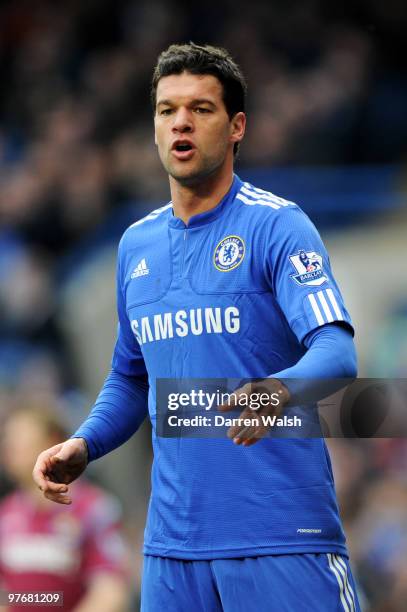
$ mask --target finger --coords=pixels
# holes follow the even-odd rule
[[[245,440],[251,437],[252,437],[253,433],[254,433],[253,428],[255,426],[245,426],[241,427],[232,427],[228,430],[227,435],[230,439],[234,439],[232,440],[238,439],[241,441]]]
[[[230,427],[227,432],[227,436],[232,439],[236,437],[241,437],[246,438],[249,429],[253,427],[258,427],[258,419],[250,408],[246,408],[237,418],[238,422]]]
[[[57,453],[56,453],[51,457],[52,465],[55,466],[59,466],[70,465],[74,462],[84,460],[86,463],[88,451],[85,440],[76,439],[72,439],[65,442],[62,446]]]
[[[71,483],[72,479],[69,472],[69,461],[59,455],[56,455],[50,458],[50,465],[49,474],[53,482],[61,484],[63,483],[66,484]]]
[[[57,503],[65,505],[70,505],[72,502],[71,498],[68,495],[64,494],[60,494],[49,492],[44,492],[44,496],[49,500],[54,502]]]
[[[237,389],[231,393],[228,401],[222,404],[217,407],[219,411],[223,412],[230,411],[234,409],[239,406],[239,400],[245,397],[250,395],[251,391],[251,383],[248,383],[242,387]]]
[[[53,447],[44,452],[40,454],[34,466],[32,474],[34,481],[38,484],[43,484],[44,479],[48,476],[51,470],[52,466],[52,454],[60,445],[56,446],[58,447]]]
[[[52,467],[49,461],[42,461],[37,463],[34,467],[32,474],[34,481],[41,490],[43,490],[47,488],[51,482],[55,482],[52,472]]]
[[[238,431],[234,428],[230,428],[227,433],[228,437],[233,439],[236,444],[242,444],[245,446],[253,444],[268,435],[269,428],[259,423],[258,418],[257,420],[254,416],[253,421],[253,425],[243,427]]]
[[[68,461],[72,454],[72,449],[68,441],[54,446],[49,449],[39,456],[44,456],[45,460],[51,464],[49,465],[54,465],[62,461]]]
[[[237,397],[237,392],[234,392],[230,397],[229,401],[224,403],[217,406],[217,409],[222,412],[225,412],[230,411],[236,408],[238,396]]]
[[[62,453],[60,453],[51,457],[50,458],[50,462],[52,466],[59,464],[59,465],[65,463],[68,459],[68,457],[63,456]]]
[[[56,483],[52,481],[45,481],[43,485],[39,487],[44,493],[51,493],[56,494],[65,493],[69,490],[68,489],[67,485],[65,484]]]
[[[248,447],[251,446],[256,443],[260,441],[261,438],[254,437],[249,440],[245,440],[242,444],[244,447]]]
[[[36,465],[33,470],[32,476],[34,481],[41,490],[43,490],[47,487],[49,479],[49,477],[44,468],[45,467],[39,467],[36,463]]]
[[[35,483],[38,487],[41,491],[42,490],[46,489],[48,482],[45,476],[43,476],[41,472],[37,474],[34,474],[33,472],[33,478]]]
[[[42,462],[40,461],[48,463],[51,458],[61,452],[62,444],[58,444],[42,452],[39,456],[37,460],[37,463]]]
[[[237,432],[228,433],[228,437],[233,440],[234,444],[239,444],[243,443],[252,438],[258,436],[257,431],[257,426],[249,426],[251,427],[246,427]]]
[[[259,441],[260,441],[261,438],[257,437],[253,437],[247,440],[242,440],[241,438],[237,437],[233,439],[233,443],[237,445],[240,445],[244,447],[248,447],[251,446]]]
[[[254,444],[265,437],[268,436],[269,432],[269,428],[268,428],[264,426],[261,426],[257,428],[248,436],[246,436],[242,443],[243,443],[244,446],[250,446]]]

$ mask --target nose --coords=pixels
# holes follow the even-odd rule
[[[173,126],[172,127],[172,131],[176,133],[190,133],[193,129],[192,115],[189,110],[181,106],[176,112],[174,118]]]

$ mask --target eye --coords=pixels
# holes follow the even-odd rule
[[[172,109],[170,108],[164,108],[158,113],[162,116],[167,116],[171,114],[172,113]]]
[[[202,107],[197,107],[194,109],[196,113],[201,114],[209,113],[211,112],[208,108]]]

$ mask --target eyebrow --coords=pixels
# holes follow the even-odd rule
[[[193,99],[191,103],[192,105],[207,104],[215,108],[216,104],[210,100],[205,98],[199,98],[197,99]],[[175,103],[168,99],[164,99],[157,102],[157,107],[161,105],[164,105],[171,106]]]

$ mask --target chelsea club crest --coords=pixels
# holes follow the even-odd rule
[[[224,272],[231,271],[240,265],[245,255],[245,243],[239,236],[231,235],[221,240],[216,247],[214,252],[213,263],[217,270]]]

